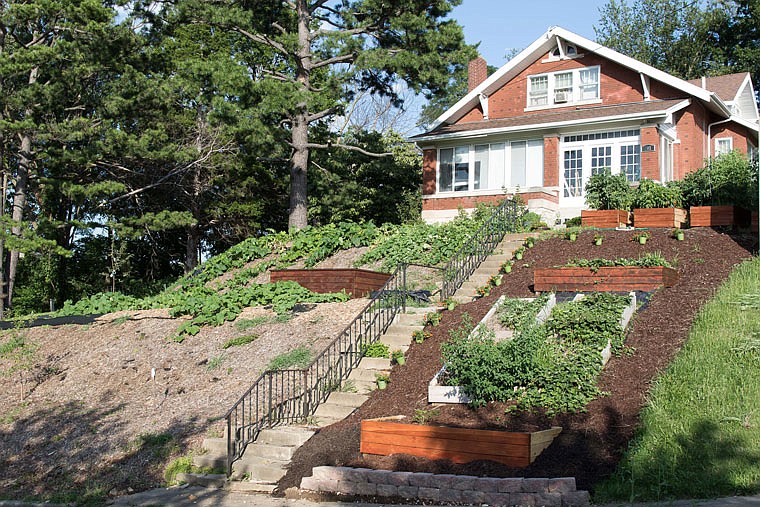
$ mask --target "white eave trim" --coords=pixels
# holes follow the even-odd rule
[[[737,116],[732,116],[729,120],[741,125],[757,133],[760,132],[760,124]]]
[[[592,124],[601,124],[624,121],[658,118],[667,118],[674,112],[684,108],[690,104],[690,100],[687,99],[665,110],[654,111],[602,117],[589,118],[581,120],[571,120],[518,126],[489,128],[442,134],[421,137],[411,140],[416,143],[432,141],[440,141],[454,139],[483,137],[488,135],[527,131],[532,131],[553,128],[573,126],[580,126]]]
[[[459,119],[463,109],[470,110],[478,104],[480,93],[491,95],[493,91],[511,79],[510,73],[524,65],[529,58],[531,63],[537,56],[539,52],[548,51],[555,46],[556,37],[563,39],[590,52],[595,53],[609,60],[670,86],[707,103],[711,110],[727,118],[731,116],[730,110],[726,105],[716,94],[606,47],[560,27],[552,27],[549,31],[540,37],[484,81],[436,119],[431,128],[433,130],[442,124],[454,118]]]

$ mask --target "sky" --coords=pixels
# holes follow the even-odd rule
[[[559,26],[595,41],[594,26],[600,18],[600,8],[607,4],[607,0],[587,0],[579,1],[555,0],[462,0],[462,4],[455,8],[450,16],[463,26],[467,44],[474,44],[480,42],[479,51],[488,64],[499,67],[507,62],[506,54],[524,49],[548,30],[552,26]]]

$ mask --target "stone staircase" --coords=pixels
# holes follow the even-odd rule
[[[501,266],[504,262],[513,258],[514,251],[521,247],[527,237],[532,236],[537,237],[538,233],[516,233],[514,234],[506,234],[502,241],[497,245],[492,254],[487,257],[468,279],[462,285],[455,293],[453,297],[459,304],[470,302],[475,298],[477,289],[487,284],[490,278],[494,275],[498,274]]]

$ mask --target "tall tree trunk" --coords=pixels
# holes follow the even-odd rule
[[[291,141],[293,151],[291,159],[290,178],[291,182],[290,195],[289,229],[302,229],[308,224],[307,195],[307,175],[309,156],[309,136],[308,105],[304,103],[296,104],[296,112],[293,118]],[[308,7],[307,0],[296,0],[296,6],[298,18],[298,42],[296,79],[305,89],[309,89],[311,65],[311,44],[309,27],[311,16]]]
[[[14,187],[14,196],[12,208],[12,219],[15,225],[11,229],[11,234],[15,236],[20,236],[22,232],[20,224],[23,218],[27,202],[27,195],[29,176],[31,169],[32,159],[31,153],[32,139],[31,134],[25,132],[22,136],[19,156],[18,171]],[[12,300],[13,290],[15,283],[20,252],[17,250],[11,250],[8,271],[8,284],[7,297],[8,307],[12,309]],[[30,86],[37,82],[39,67],[34,67],[30,72],[28,82]],[[27,109],[26,112],[27,117],[32,115],[31,109]]]

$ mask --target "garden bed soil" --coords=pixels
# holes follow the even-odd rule
[[[732,236],[710,229],[689,230],[685,241],[674,240],[669,229],[650,230],[652,236],[645,245],[630,242],[631,232],[605,231],[603,246],[592,246],[594,231],[583,231],[576,243],[557,237],[538,242],[535,248],[526,250],[523,260],[515,262],[512,272],[504,276],[502,285],[493,289],[490,295],[443,313],[441,325],[427,328],[433,336],[421,344],[411,344],[405,365],[393,367],[389,388],[373,393],[367,402],[348,418],[321,430],[296,452],[287,475],[279,483],[280,492],[299,485],[302,477],[311,475],[311,467],[323,465],[366,467],[381,469],[503,477],[575,477],[579,488],[593,491],[595,483],[612,473],[636,430],[640,413],[653,378],[669,364],[686,339],[691,323],[700,307],[707,302],[736,265],[748,258],[756,243],[755,236]],[[626,342],[633,352],[630,356],[612,358],[600,377],[600,388],[610,394],[588,404],[585,412],[548,417],[542,412],[506,414],[507,404],[493,403],[475,410],[465,406],[434,406],[427,403],[427,383],[441,367],[440,345],[449,338],[449,330],[459,328],[463,313],[468,313],[476,323],[485,315],[499,296],[532,297],[533,270],[538,267],[549,267],[563,264],[574,258],[607,258],[636,257],[647,252],[660,252],[679,270],[679,280],[675,285],[655,292],[645,307],[636,314],[630,326]],[[361,420],[396,415],[414,416],[415,410],[437,410],[432,423],[457,427],[514,431],[537,431],[560,425],[564,430],[550,446],[528,467],[519,470],[487,460],[458,465],[446,460],[433,460],[402,454],[387,456],[363,456],[359,453]]]

